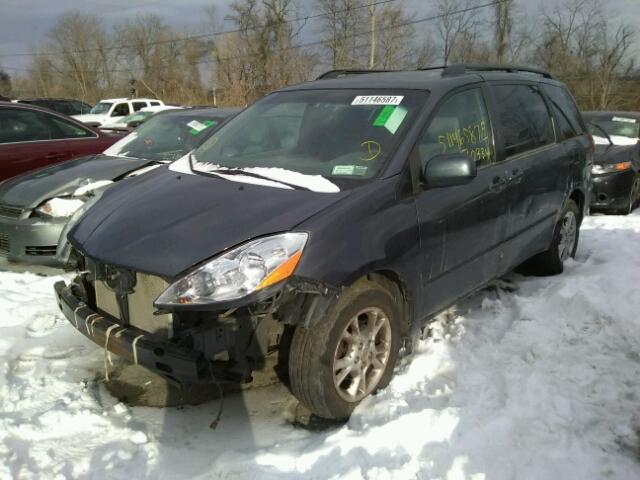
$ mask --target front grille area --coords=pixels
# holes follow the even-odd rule
[[[28,256],[54,256],[56,253],[57,245],[51,245],[49,246],[25,246],[25,254]]]
[[[9,253],[10,247],[10,243],[8,235],[4,234],[0,234],[0,254],[1,256],[5,256]]]
[[[24,210],[23,208],[9,205],[0,204],[0,216],[11,218],[19,218],[22,214]]]
[[[160,277],[136,272],[135,277],[135,285],[132,293],[127,295],[127,299],[129,314],[129,323],[140,329],[165,338],[170,338],[172,334],[172,326],[173,318],[171,314],[154,315],[155,309],[152,302],[170,285]],[[116,292],[112,286],[108,285],[106,280],[95,280],[95,289],[96,307],[101,311],[117,319],[122,320]]]

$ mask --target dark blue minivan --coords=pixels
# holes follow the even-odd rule
[[[576,250],[580,225],[587,210],[593,145],[574,101],[564,85],[545,72],[521,67],[459,65],[415,71],[384,72],[332,71],[313,81],[275,91],[234,117],[192,153],[150,174],[118,183],[84,214],[68,235],[81,265],[75,281],[55,284],[59,306],[74,327],[105,349],[182,384],[220,379],[248,382],[253,371],[273,364],[295,396],[316,416],[344,420],[364,397],[389,384],[403,341],[435,314],[526,261],[542,273],[557,274]]]

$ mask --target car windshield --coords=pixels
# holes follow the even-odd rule
[[[595,137],[597,143],[608,143],[607,139],[603,137],[602,129],[608,134],[614,144],[624,145],[629,144],[634,144],[638,142],[640,131],[640,124],[637,119],[630,117],[626,117],[622,115],[616,115],[611,117],[587,116],[586,118],[589,124],[589,131]],[[598,127],[602,128],[601,131]],[[598,140],[603,139],[604,141]]]
[[[103,153],[107,155],[140,158],[162,161],[172,161],[184,155],[195,148],[222,119],[220,116],[201,113],[186,114],[183,112],[179,114],[167,114],[157,115],[149,119],[133,132],[121,139]]]
[[[103,114],[108,112],[110,108],[113,104],[108,102],[101,102],[97,104],[90,110],[91,115],[92,114]]]
[[[320,176],[342,188],[354,186],[374,177],[379,173],[400,142],[427,96],[426,92],[410,90],[300,90],[274,93],[245,110],[226,124],[194,151],[190,162],[193,172],[218,174],[230,169],[268,177],[275,181],[289,181],[306,176]]]

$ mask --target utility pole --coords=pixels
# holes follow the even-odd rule
[[[376,24],[375,5],[374,0],[372,0],[369,6],[370,22],[370,29],[371,33],[370,44],[370,51],[369,68],[373,69],[376,63],[375,59],[376,37]]]

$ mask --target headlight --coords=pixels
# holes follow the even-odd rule
[[[618,163],[601,165],[597,164],[592,165],[591,173],[595,174],[601,174],[617,172],[628,170],[632,168],[632,162],[620,162]]]
[[[218,256],[174,283],[161,294],[155,302],[156,306],[185,305],[197,305],[238,299],[284,280],[292,275],[301,257],[308,235],[302,232],[295,232],[275,235],[251,241]]]
[[[64,218],[69,217],[75,213],[85,202],[83,200],[76,198],[63,198],[55,197],[43,203],[34,210],[42,216],[56,218]]]

